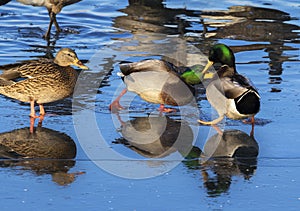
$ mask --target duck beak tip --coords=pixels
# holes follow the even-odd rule
[[[202,72],[204,75],[208,70],[211,66],[212,66],[214,62],[210,61],[208,61],[207,65],[205,67]]]
[[[76,66],[77,66],[82,69],[86,69],[84,70],[90,69],[85,65],[79,60],[78,60],[76,64]]]

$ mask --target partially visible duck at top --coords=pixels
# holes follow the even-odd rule
[[[206,89],[207,98],[211,105],[217,110],[219,117],[216,119],[208,122],[201,120],[198,121],[202,124],[209,125],[214,125],[218,123],[226,116],[232,119],[243,119],[251,117],[252,129],[251,133],[253,134],[254,122],[254,116],[259,112],[260,108],[260,96],[257,90],[252,84],[249,79],[237,73],[236,68],[235,61],[235,57],[231,49],[227,46],[223,44],[216,44],[210,49],[209,56],[209,61],[202,73],[205,74],[210,67],[215,63],[219,63],[222,65],[217,71],[211,82],[209,84]]]
[[[39,6],[43,6],[47,8],[50,20],[47,32],[45,34],[43,37],[48,40],[50,38],[50,34],[53,23],[54,23],[57,32],[61,32],[61,28],[60,28],[58,23],[56,19],[56,15],[61,11],[64,6],[70,5],[78,2],[82,0],[16,0],[19,2],[25,5]]]
[[[121,97],[127,92],[127,90],[138,94],[144,100],[151,103],[160,104],[160,108],[158,110],[162,112],[171,112],[175,109],[166,108],[165,105],[180,106],[190,103],[194,98],[194,88],[190,85],[201,83],[203,76],[202,72],[203,66],[199,65],[196,65],[189,68],[178,67],[166,61],[154,59],[150,59],[137,62],[120,64],[121,76],[127,88],[123,90],[119,96],[110,104],[109,109],[114,112],[123,109],[119,102]]]

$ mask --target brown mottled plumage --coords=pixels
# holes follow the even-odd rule
[[[67,135],[63,133],[46,128],[41,127],[37,128],[35,134],[30,134],[29,131],[30,130],[27,126],[26,128],[17,129],[9,132],[0,133],[0,146],[6,146],[8,154],[13,152],[23,158],[38,158],[61,159],[73,159],[76,155],[76,146],[73,140]]]
[[[38,175],[47,174],[52,175],[52,181],[57,183],[59,185],[67,185],[73,182],[78,175],[84,174],[84,172],[68,172],[75,164],[76,151],[77,151],[75,142],[66,134],[57,131],[42,127],[37,128],[34,134],[30,134],[30,128],[26,127],[24,128],[16,129],[11,131],[0,133],[0,163],[1,167],[7,167],[11,169],[20,169],[32,172]]]
[[[57,54],[54,60],[47,59],[35,60],[19,63],[0,66],[0,69],[4,70],[4,73],[0,75],[0,93],[8,97],[24,102],[29,102],[31,105],[31,110],[30,117],[37,118],[35,114],[34,105],[35,102],[40,105],[40,110],[41,120],[42,122],[45,112],[42,104],[56,101],[70,96],[73,92],[77,78],[77,72],[69,65],[74,65],[84,69],[88,69],[77,57],[76,53],[72,50],[68,48],[62,48]],[[19,78],[25,78],[24,80],[12,81],[13,79],[17,79]]]
[[[77,72],[71,67],[62,67],[58,65],[49,63],[46,65],[51,73],[47,74],[38,74],[33,76],[29,76],[28,79],[22,80],[19,82],[13,82],[9,85],[4,86],[0,87],[0,93],[8,97],[16,99],[23,102],[29,102],[34,101],[39,104],[47,103],[59,100],[69,96],[73,91],[76,81],[77,76]]]

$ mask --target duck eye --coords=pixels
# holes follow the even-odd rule
[[[74,58],[74,55],[70,53],[66,54],[69,56],[67,57]]]

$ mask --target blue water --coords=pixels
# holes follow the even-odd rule
[[[67,6],[56,16],[63,31],[57,35],[53,26],[49,43],[42,38],[48,27],[48,13],[45,8],[28,6],[12,1],[0,7],[0,65],[41,57],[57,52],[62,47],[71,47],[90,69],[81,73],[74,101],[70,98],[44,106],[48,114],[44,119],[43,127],[66,134],[74,140],[78,151],[74,160],[58,170],[53,162],[40,166],[39,162],[13,162],[1,159],[0,178],[2,185],[0,192],[1,210],[38,210],[42,208],[46,210],[82,209],[97,210],[251,210],[274,209],[299,210],[300,206],[299,148],[300,90],[299,52],[300,24],[300,2],[294,1],[221,1],[151,1],[134,5],[129,1],[103,1],[85,0],[75,4]],[[261,96],[261,110],[256,116],[258,123],[255,127],[254,138],[259,147],[257,159],[245,167],[241,161],[232,159],[210,160],[204,163],[203,159],[183,160],[178,152],[170,153],[164,157],[152,156],[122,143],[125,132],[121,130],[121,123],[117,116],[108,110],[108,106],[124,87],[118,75],[118,63],[123,60],[136,61],[148,58],[171,58],[189,65],[199,61],[204,63],[207,58],[200,56],[199,51],[206,55],[209,48],[214,42],[221,42],[231,46],[235,53],[238,71],[248,76],[256,86]],[[205,97],[203,90],[200,86],[197,99],[199,110],[192,106],[185,106],[184,114],[177,113],[169,115],[170,120],[184,119],[187,125],[185,137],[193,133],[193,139],[186,138],[186,146],[203,149],[206,143],[216,132],[211,127],[198,125],[197,118],[210,119],[212,110]],[[29,126],[29,105],[0,96],[0,134]],[[123,122],[150,116],[158,117],[157,105],[147,103],[131,93],[127,93],[121,102],[126,109],[119,114]],[[227,120],[224,129],[241,131],[246,135],[250,133],[251,126],[238,121]]]

